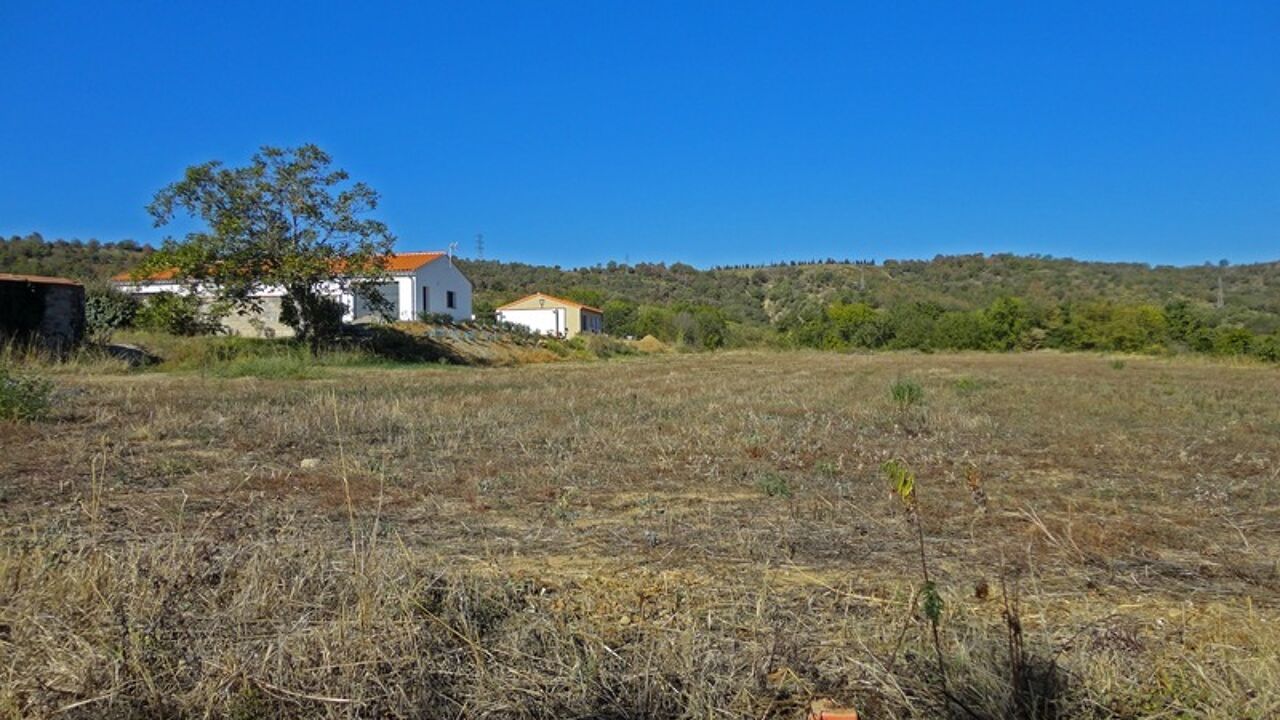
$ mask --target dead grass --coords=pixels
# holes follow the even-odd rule
[[[878,470],[885,459],[900,457],[916,471],[931,564],[946,600],[942,639],[954,691],[983,717],[1025,716],[1010,699],[1000,578],[1017,576],[1027,649],[1036,662],[1056,664],[1058,681],[1039,716],[1265,718],[1280,713],[1280,375],[1272,367],[1130,357],[1121,369],[1090,355],[874,355],[738,352],[488,369],[341,369],[307,381],[166,374],[60,376],[60,414],[41,424],[0,424],[0,715],[15,717],[798,717],[815,697],[831,697],[874,718],[964,716],[938,696],[927,623],[914,608],[913,537]],[[888,390],[901,377],[919,383],[924,401],[902,408]],[[979,504],[967,478],[978,475],[986,503]]]

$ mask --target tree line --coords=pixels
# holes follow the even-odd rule
[[[129,239],[103,242],[96,239],[45,239],[38,231],[22,236],[0,237],[0,270],[10,273],[66,277],[87,282],[102,281],[114,274],[139,264],[152,252],[151,248]]]
[[[1052,257],[970,254],[919,260],[837,260],[832,257],[762,266],[738,265],[702,270],[681,262],[608,263],[571,269],[487,260],[457,260],[474,285],[474,312],[486,320],[499,305],[535,291],[565,296],[605,310],[605,331],[618,336],[654,337],[694,348],[770,345],[839,349],[1000,350],[1050,348],[1136,352],[1194,352],[1274,358],[1280,323],[1280,262],[1232,266],[1225,261],[1189,267],[1079,261]],[[121,270],[175,268],[182,277],[216,286],[219,304],[242,310],[256,309],[252,288],[264,285],[283,287],[282,318],[316,347],[340,325],[340,307],[321,290],[336,283],[363,294],[384,276],[382,261],[396,243],[387,225],[367,215],[377,208],[377,193],[330,166],[330,156],[313,144],[294,148],[263,147],[245,166],[235,167],[212,161],[188,168],[182,179],[159,190],[148,209],[160,226],[180,215],[203,221],[205,229],[179,240],[167,239],[157,251],[129,240],[117,242],[46,240],[38,234],[0,239],[0,271],[63,276],[98,282]],[[136,309],[140,319],[187,328],[188,309],[175,300],[151,309]],[[114,321],[134,311],[116,300],[91,304],[90,315]],[[351,281],[353,267],[369,282]]]
[[[1002,297],[983,308],[972,310],[948,310],[933,302],[913,302],[887,308],[876,308],[864,303],[832,303],[814,318],[794,320],[778,330],[783,337],[796,346],[838,350],[861,349],[969,350],[1001,351],[1042,349],[1105,351],[1157,354],[1192,352],[1226,356],[1252,356],[1272,362],[1280,361],[1280,331],[1261,334],[1237,325],[1220,323],[1212,310],[1179,300],[1164,305],[1119,303],[1104,300],[1041,306],[1017,297]]]

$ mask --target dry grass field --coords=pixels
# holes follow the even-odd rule
[[[800,718],[817,697],[856,707],[865,718],[996,717],[1277,718],[1280,705],[1280,370],[1197,360],[1043,354],[931,355],[733,352],[499,368],[327,369],[313,379],[218,378],[194,373],[112,374],[70,370],[58,376],[59,404],[48,421],[0,424],[0,717]],[[914,470],[927,559],[944,602],[939,635],[951,700],[944,699],[929,622],[921,609],[917,533],[880,467],[893,458]],[[919,384],[922,401],[895,403],[889,386],[903,379]],[[1023,644],[1018,670],[1011,667],[1010,638]]]

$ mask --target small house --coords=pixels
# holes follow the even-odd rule
[[[571,338],[581,333],[599,334],[603,332],[603,310],[573,301],[541,293],[536,293],[496,308],[496,317],[500,321],[523,326],[536,333],[563,338]]]
[[[83,337],[85,326],[85,290],[80,283],[66,278],[43,276],[0,273],[0,341],[11,339],[34,340],[54,349],[66,349],[78,344]]]
[[[458,322],[472,319],[472,285],[446,252],[411,252],[392,255],[387,260],[385,270],[389,277],[377,288],[389,305],[385,312],[349,288],[335,283],[321,291],[339,300],[345,307],[344,322],[357,323],[384,320],[412,321],[425,314],[446,315]],[[279,287],[262,287],[253,296],[263,310],[259,314],[231,315],[223,321],[229,330],[240,333],[287,337],[293,331],[279,321],[285,290]],[[125,272],[112,278],[118,288],[141,299],[163,292],[184,294],[191,290],[170,271],[164,271],[140,279]]]

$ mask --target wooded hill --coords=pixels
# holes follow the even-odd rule
[[[1192,351],[1280,360],[1280,262],[1230,266],[1224,263],[1185,267],[1079,261],[1052,257],[974,254],[921,260],[887,260],[878,263],[825,260],[700,270],[684,263],[609,264],[573,269],[486,260],[455,260],[475,285],[475,314],[491,318],[494,307],[538,290],[604,308],[607,332],[617,335],[653,335],[665,341],[703,348],[769,344],[845,349],[852,348],[979,349],[1052,348],[1151,352]],[[34,234],[0,240],[0,272],[57,275],[95,282],[139,264],[151,249],[130,241],[111,243],[52,240]]]
[[[731,322],[782,327],[817,316],[834,303],[863,303],[880,309],[913,303],[935,304],[944,310],[970,311],[983,308],[1002,297],[1019,297],[1034,307],[1093,302],[1164,305],[1179,301],[1217,313],[1219,321],[1238,324],[1260,334],[1280,330],[1280,262],[1232,266],[1213,265],[1182,267],[1093,262],[1044,257],[966,255],[937,257],[931,260],[888,260],[874,265],[829,261],[700,270],[684,264],[644,263],[629,265],[612,264],[571,270],[497,261],[458,260],[476,287],[477,313],[537,290],[600,306],[616,301],[659,306],[712,306],[721,310]],[[1222,284],[1222,309],[1217,308],[1219,278]]]
[[[0,272],[66,277],[84,282],[104,281],[112,275],[138,265],[151,252],[151,248],[131,240],[112,242],[101,242],[95,239],[85,241],[56,239],[47,241],[37,232],[23,237],[15,235],[9,238],[0,237]]]

